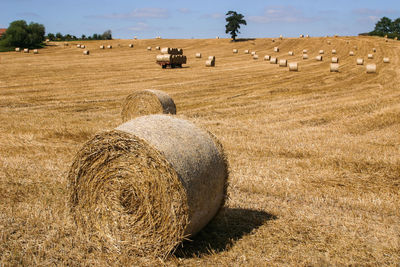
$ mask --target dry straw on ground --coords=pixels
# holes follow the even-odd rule
[[[68,176],[71,210],[75,221],[79,228],[92,239],[97,239],[103,248],[110,251],[125,252],[133,255],[166,257],[187,237],[194,235],[204,227],[216,214],[225,201],[228,175],[228,167],[222,147],[214,136],[187,121],[164,115],[151,115],[140,117],[121,125],[114,130],[98,134],[84,145],[77,154]]]
[[[121,113],[122,121],[125,122],[139,116],[154,114],[176,114],[176,106],[172,98],[166,93],[162,91],[156,90],[149,90],[136,91],[127,96],[124,101]]]

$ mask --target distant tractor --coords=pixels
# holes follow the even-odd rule
[[[163,70],[164,69],[168,67],[173,68],[177,68],[175,67],[181,68],[182,64],[186,64],[187,60],[186,56],[183,55],[183,51],[182,49],[174,48],[170,48],[166,47],[168,48],[162,48],[161,51],[162,55],[157,55],[156,59],[156,63],[162,66]]]

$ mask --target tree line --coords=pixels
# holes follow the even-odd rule
[[[69,34],[64,35],[59,32],[55,34],[51,33],[48,33],[46,37],[48,39],[51,41],[66,41],[85,40],[111,40],[112,38],[112,34],[111,30],[108,30],[101,34],[96,33],[91,36],[87,36],[83,34],[79,37]]]
[[[382,17],[375,25],[375,26],[374,30],[368,33],[368,35],[375,36],[382,36],[382,37],[387,35],[388,38],[394,38],[396,37],[400,39],[400,18],[393,20],[387,17]]]

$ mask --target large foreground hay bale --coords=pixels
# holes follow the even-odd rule
[[[292,62],[288,64],[289,70],[290,71],[298,71],[298,63],[296,62]]]
[[[367,64],[366,67],[366,72],[369,73],[376,73],[376,64]]]
[[[114,130],[98,134],[84,145],[77,154],[68,175],[71,209],[76,225],[93,239],[98,241],[103,249],[110,251],[124,251],[132,255],[153,255],[164,257],[173,251],[184,239],[197,233],[215,216],[224,202],[226,195],[228,168],[222,147],[214,136],[187,121],[166,115],[151,115],[139,117],[121,125]]]
[[[149,90],[136,91],[127,96],[124,101],[122,111],[121,113],[122,121],[125,122],[139,116],[155,114],[176,114],[176,107],[174,102],[172,98],[166,93],[162,91],[156,90]]]

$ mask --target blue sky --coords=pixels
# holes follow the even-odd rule
[[[212,0],[194,1],[172,0],[150,0],[146,1],[124,0],[80,0],[76,1],[68,0],[0,0],[0,28],[6,28],[10,22],[19,19],[41,23],[46,27],[46,32],[60,32],[64,34],[69,33],[77,36],[101,33],[111,28],[114,38],[131,38],[136,35],[140,38],[153,38],[157,36],[164,38],[202,38],[229,37],[225,32],[225,13],[231,9],[244,15],[248,25],[242,27],[240,37],[275,37],[281,34],[290,37],[296,37],[300,34],[309,34],[313,36],[321,36],[337,34],[342,35],[355,35],[372,30],[377,20],[384,16],[394,19],[400,17],[400,0],[337,0],[333,1],[321,0],[305,0],[301,1],[291,0],[272,1],[250,0]]]

